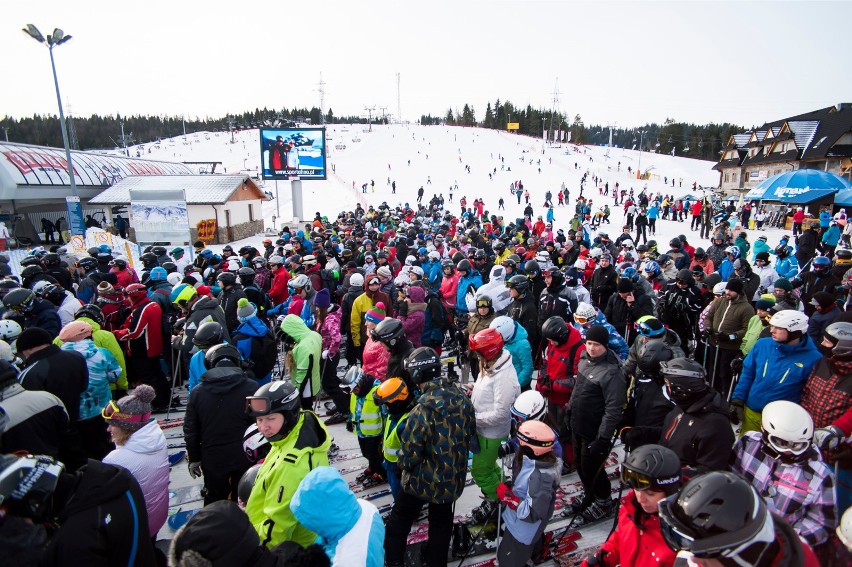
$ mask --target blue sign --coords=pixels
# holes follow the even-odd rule
[[[70,235],[85,235],[86,229],[80,198],[77,196],[68,196],[66,199],[66,203],[69,225]]]
[[[326,179],[326,147],[325,128],[320,127],[306,128],[260,129],[262,165],[261,169],[263,180],[285,180],[296,177],[303,180],[318,179]]]

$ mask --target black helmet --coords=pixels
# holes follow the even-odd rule
[[[452,256],[451,258],[454,264],[457,264],[463,260],[464,260],[464,255],[460,252],[455,252]]]
[[[835,256],[837,260],[842,260],[847,261],[852,260],[852,250],[846,249],[839,249],[835,251]],[[45,259],[48,257],[46,255]]]
[[[486,260],[487,256],[486,252],[482,249],[477,249],[474,256],[475,260]]]
[[[526,276],[516,275],[511,278],[506,283],[506,287],[510,289],[515,289],[521,294],[525,293],[529,288],[529,281]]]
[[[692,479],[677,493],[661,501],[658,505],[662,536],[671,549],[688,551],[699,557],[725,557],[732,563],[762,567],[772,564],[775,558],[764,556],[776,540],[774,521],[762,498],[746,480],[732,472],[713,471]]]
[[[652,239],[652,240],[647,241],[647,245],[649,249],[654,249],[658,246],[657,241]]]
[[[788,248],[786,244],[780,244],[774,249],[774,253],[780,258],[783,258],[787,256],[788,250]]]
[[[168,274],[175,273],[178,271],[177,266],[174,262],[169,261],[165,261],[161,266],[167,273]]]
[[[29,265],[24,268],[21,272],[21,277],[24,279],[28,279],[40,274],[43,274],[44,272],[43,268],[39,265]]]
[[[152,253],[148,252],[140,255],[140,260],[145,268],[152,268],[158,266],[157,256]]]
[[[524,270],[527,274],[534,275],[538,274],[540,270],[539,264],[534,260],[528,260],[524,265]]]
[[[86,272],[90,272],[98,267],[97,261],[91,257],[84,257],[77,262],[77,266],[81,268]]]
[[[239,278],[241,283],[245,286],[249,285],[253,283],[256,272],[251,268],[247,267],[243,267],[238,270],[237,274]]]
[[[833,346],[831,350],[831,359],[836,360],[848,360],[852,359],[852,323],[846,322],[836,322],[827,326],[824,332],[824,338],[828,340]]]
[[[157,256],[163,256],[167,255],[167,250],[165,247],[161,246],[156,246],[151,249],[152,253]],[[225,247],[228,248],[228,246]]]
[[[420,347],[412,351],[404,361],[404,367],[411,377],[413,382],[419,384],[440,377],[441,373],[441,365],[440,358],[436,352],[430,347]]]
[[[8,310],[20,313],[27,313],[32,310],[35,302],[35,295],[32,290],[24,288],[19,288],[8,292],[3,298],[3,304]]]
[[[677,238],[672,238],[669,244],[673,248],[680,248],[682,245],[681,239]]]
[[[47,519],[52,507],[53,497],[61,474],[64,470],[64,465],[50,457],[28,455],[19,457],[14,455],[0,455],[0,500],[11,515],[29,519],[36,523],[42,523]]]
[[[457,263],[456,269],[459,273],[464,272],[465,274],[470,273],[472,269],[470,261],[467,259],[463,259]]]
[[[669,361],[660,363],[660,372],[665,380],[671,397],[676,402],[688,402],[696,396],[707,391],[708,387],[705,381],[706,372],[703,366],[695,361],[687,358],[677,358]]]
[[[442,270],[445,270],[450,269],[452,274],[453,273],[455,272],[455,263],[454,261],[449,259],[446,259],[441,262]]]
[[[200,325],[196,331],[192,340],[194,345],[200,349],[203,350],[222,344],[224,337],[224,330],[220,323],[213,321],[208,321]]]
[[[569,335],[569,330],[564,319],[559,316],[552,316],[545,321],[542,327],[542,334],[545,339],[552,340],[561,345],[565,343]]]
[[[237,282],[237,275],[231,272],[222,272],[217,275],[217,281],[223,286],[234,286]]]
[[[59,307],[64,301],[67,296],[66,295],[65,289],[58,285],[48,283],[48,284],[43,287],[41,293],[41,297],[51,302],[54,306]]]
[[[680,459],[676,453],[669,448],[654,444],[647,444],[639,447],[630,452],[622,466],[622,481],[635,490],[643,490],[650,489],[663,491],[670,496],[679,490],[682,480]]]
[[[684,268],[678,271],[676,275],[676,280],[688,283],[692,280],[694,280],[692,273],[689,269]]]
[[[262,386],[251,396],[247,397],[247,414],[251,417],[259,417],[278,412],[284,416],[284,423],[279,432],[267,439],[272,442],[284,439],[297,424],[301,414],[301,405],[299,392],[291,382],[282,380],[276,380]]]
[[[657,258],[656,260],[657,264],[661,267],[663,267],[669,263],[673,259],[667,254],[660,254]]]
[[[241,359],[240,353],[236,347],[230,344],[222,343],[214,346],[207,350],[204,357],[204,364],[207,370],[218,367],[240,367]]]
[[[257,463],[247,469],[238,482],[237,493],[238,502],[241,502],[243,506],[247,503],[254,487],[257,475],[263,463]]]
[[[404,337],[404,332],[403,323],[398,319],[388,317],[381,321],[372,332],[372,336],[374,340],[384,343],[389,346],[395,346],[400,339]]]
[[[694,258],[697,259],[704,259],[706,256],[706,252],[704,248],[700,247],[698,247],[694,252]]]
[[[48,253],[43,257],[43,261],[45,266],[58,266],[60,263],[60,256],[55,253]]]
[[[36,256],[28,256],[20,261],[20,265],[24,267],[33,266],[41,266],[42,262],[40,258]]]
[[[78,319],[82,317],[88,318],[94,321],[102,327],[105,325],[105,318],[102,310],[98,305],[92,304],[87,304],[79,308],[74,315],[75,319]]]
[[[114,266],[121,270],[123,270],[127,268],[127,264],[126,260],[122,259],[113,259],[110,263],[110,265]]]
[[[649,377],[655,377],[659,376],[661,363],[672,359],[674,355],[670,347],[666,344],[664,340],[651,340],[642,345],[639,355],[638,363],[638,367],[643,373]]]

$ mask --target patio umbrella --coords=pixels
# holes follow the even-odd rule
[[[852,189],[852,183],[833,173],[821,170],[809,169],[799,169],[778,174],[763,181],[748,192],[744,198],[748,200],[764,200],[781,201],[800,204],[809,203],[846,189]]]

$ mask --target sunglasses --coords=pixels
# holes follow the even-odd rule
[[[103,408],[101,414],[104,419],[113,421],[130,422],[136,422],[140,423],[147,422],[151,415],[150,411],[144,414],[135,414],[123,413],[114,401],[111,400],[107,406]]]

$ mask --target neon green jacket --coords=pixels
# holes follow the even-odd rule
[[[262,544],[271,549],[284,541],[293,541],[305,547],[315,542],[318,535],[299,524],[290,510],[290,501],[301,481],[311,470],[319,466],[328,466],[328,451],[332,440],[326,428],[311,411],[302,411],[299,420],[293,430],[283,440],[272,442],[272,447],[257,475],[255,484],[246,506],[246,514],[259,535]]]
[[[116,360],[121,368],[121,374],[115,383],[110,383],[111,390],[128,390],[127,371],[127,367],[123,351],[114,335],[111,332],[101,329],[100,325],[90,318],[84,317],[76,319],[90,324],[93,329],[93,333],[92,338],[95,346],[103,348],[110,352]],[[58,337],[52,342],[57,346],[62,346],[63,342]]]
[[[281,330],[294,339],[296,344],[292,352],[295,367],[291,373],[291,381],[300,392],[306,376],[310,378],[311,396],[315,395],[319,392],[321,385],[320,371],[322,347],[322,338],[320,334],[310,330],[299,316],[292,314],[286,316],[281,325]]]

